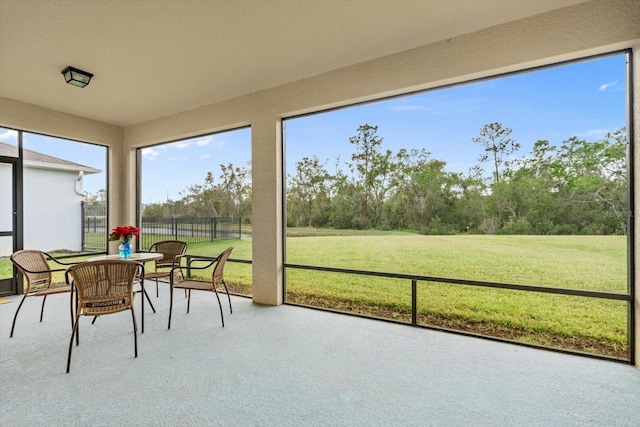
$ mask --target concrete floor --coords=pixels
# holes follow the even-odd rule
[[[640,426],[640,369],[624,364],[552,352],[291,306],[263,307],[243,298],[232,298],[234,314],[225,305],[225,328],[221,327],[219,311],[212,294],[193,294],[190,314],[186,314],[186,299],[177,291],[171,330],[167,330],[168,290],[163,288],[159,299],[152,297],[159,313],[145,312],[145,334],[139,336],[139,357],[133,358],[133,336],[129,312],[101,318],[93,327],[88,319],[82,319],[80,346],[74,348],[70,375],[65,373],[70,326],[67,295],[54,296],[48,300],[43,324],[38,322],[40,299],[28,298],[19,317],[14,338],[9,338],[11,322],[19,297],[11,297],[12,302],[0,305],[0,425],[5,426],[114,426],[126,425],[175,426]]]

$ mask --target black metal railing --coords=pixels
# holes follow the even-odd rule
[[[536,348],[603,359],[619,361],[628,363],[635,359],[635,325],[630,317],[627,327],[627,339],[628,343],[626,360],[606,355],[594,354],[571,349],[552,347],[539,344],[524,342],[492,336],[422,324],[418,324],[418,282],[427,282],[478,287],[504,289],[579,297],[585,297],[598,299],[624,301],[627,305],[628,317],[633,313],[633,298],[631,293],[622,293],[530,285],[471,280],[418,275],[337,268],[285,263],[286,268],[320,271],[324,272],[348,274],[410,280],[411,288],[411,321],[409,325],[439,330],[515,344]],[[286,301],[286,287],[285,290],[284,303],[363,317],[374,317],[365,315]],[[376,318],[376,319],[399,323],[407,324],[407,322],[384,318]]]
[[[308,270],[333,273],[358,275],[405,280],[410,283],[411,291],[411,321],[409,322],[394,319],[376,317],[359,313],[346,312],[341,310],[286,301],[286,286],[284,292],[284,300],[286,304],[345,314],[403,324],[430,329],[442,330],[447,332],[471,336],[535,348],[608,360],[629,363],[635,358],[635,324],[629,320],[627,327],[627,358],[622,358],[570,349],[549,346],[510,339],[424,324],[418,323],[418,296],[419,282],[447,284],[465,286],[502,289],[577,297],[619,301],[624,301],[627,305],[628,317],[631,313],[634,297],[629,293],[623,293],[531,285],[460,279],[431,276],[339,268],[285,263],[285,268]],[[196,255],[186,255],[187,265],[196,260],[212,260],[216,257],[211,257]],[[251,264],[251,260],[231,259],[227,262]]]

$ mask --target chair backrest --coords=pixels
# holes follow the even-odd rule
[[[174,267],[174,260],[176,265],[179,265],[181,261],[181,257],[185,255],[187,250],[187,243],[183,241],[173,240],[167,240],[154,243],[150,248],[149,251],[163,254],[163,258],[156,260],[155,264],[156,268]]]
[[[234,248],[233,247],[229,247],[220,255],[217,263],[216,264],[212,274],[212,280],[214,284],[220,283],[224,280],[223,276],[225,264]]]
[[[142,263],[124,260],[105,260],[103,261],[87,262],[75,265],[68,269],[66,274],[68,283],[70,275],[73,279],[73,283],[76,289],[78,298],[78,308],[82,314],[96,315],[114,313],[132,307],[134,296],[133,287],[135,278],[143,269]]]
[[[50,266],[43,252],[38,250],[21,250],[13,253],[10,257],[11,261],[21,272],[25,276],[26,280],[24,292],[28,293],[37,291],[50,285],[52,279]]]

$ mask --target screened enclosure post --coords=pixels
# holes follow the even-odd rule
[[[412,308],[412,325],[417,325],[417,280],[412,280],[412,293],[411,298],[412,298],[411,302]]]

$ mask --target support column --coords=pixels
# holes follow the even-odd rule
[[[271,115],[264,115],[252,121],[252,270],[252,286],[253,301],[260,304],[273,305],[280,305],[283,301],[283,251],[282,172],[282,139],[281,120]]]
[[[123,144],[109,148],[108,153],[108,174],[109,186],[108,195],[109,217],[108,232],[116,226],[123,225],[135,225],[136,217],[136,181],[136,150]],[[118,241],[110,242],[107,249],[109,253],[117,253]]]

